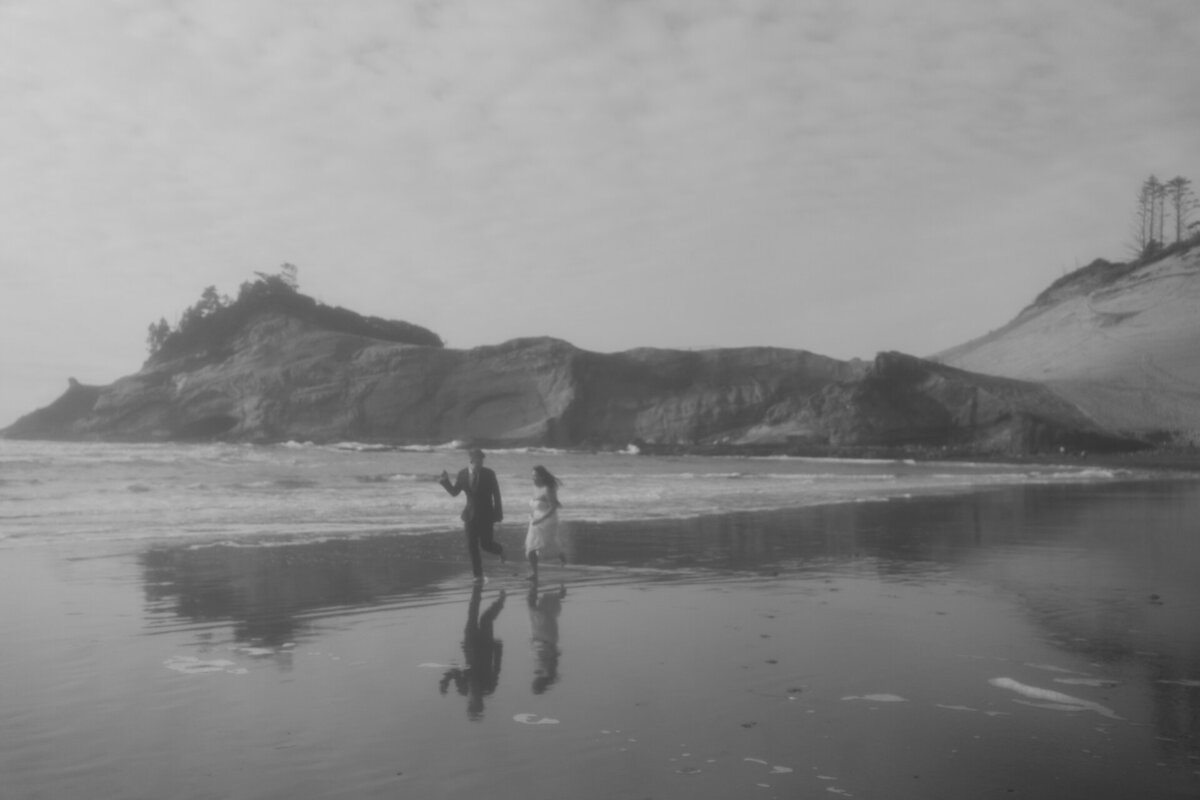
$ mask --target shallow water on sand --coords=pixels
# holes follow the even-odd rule
[[[473,596],[458,534],[384,535],[259,547],[158,543],[92,556],[46,546],[9,548],[0,559],[0,729],[5,797],[301,798],[364,797],[612,798],[851,797],[1191,798],[1200,793],[1200,492],[1194,481],[1014,486],[968,494],[674,520],[581,522],[572,528],[569,567],[549,566],[532,597],[516,566],[487,562],[491,581]]]

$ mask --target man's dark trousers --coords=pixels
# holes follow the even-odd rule
[[[482,568],[481,549],[497,555],[501,554],[503,548],[500,544],[494,541],[494,522],[489,519],[477,519],[463,522],[467,541],[467,547],[471,562],[474,577],[482,577]]]

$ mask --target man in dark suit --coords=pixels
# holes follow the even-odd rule
[[[461,470],[452,484],[447,471],[442,472],[439,482],[453,497],[464,491],[468,497],[461,516],[467,541],[467,546],[476,582],[483,582],[481,548],[499,556],[505,562],[503,547],[494,540],[494,525],[503,519],[502,501],[497,478],[493,470],[483,467],[484,454],[482,450],[474,448],[469,451],[469,467]]]

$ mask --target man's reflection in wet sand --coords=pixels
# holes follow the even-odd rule
[[[481,616],[479,612],[482,596],[482,586],[476,585],[472,591],[462,645],[465,662],[463,668],[456,667],[446,671],[439,684],[440,693],[445,694],[451,681],[455,683],[458,693],[468,698],[467,713],[471,720],[482,719],[484,708],[484,697],[493,693],[498,685],[503,649],[503,642],[494,638],[493,623],[505,604],[506,592],[501,590],[498,597]]]
[[[561,584],[556,591],[546,591],[539,596],[537,582],[531,585],[527,598],[530,626],[530,641],[536,661],[535,674],[531,687],[534,694],[543,694],[558,681],[558,666],[561,653],[558,643],[559,639],[558,619],[562,609],[562,601],[566,594],[565,586]]]

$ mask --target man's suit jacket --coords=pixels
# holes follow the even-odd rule
[[[470,471],[467,467],[458,473],[453,484],[446,480],[439,481],[452,496],[456,496],[461,492],[466,492],[467,500],[461,516],[464,522],[501,522],[503,517],[501,496],[497,478],[493,470],[480,466],[476,484],[472,487]]]

